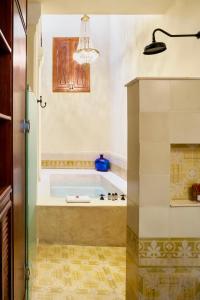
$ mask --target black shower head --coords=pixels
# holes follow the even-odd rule
[[[151,55],[160,53],[166,50],[167,48],[165,43],[161,42],[156,42],[155,35],[156,32],[159,31],[170,37],[195,37],[198,39],[200,39],[200,31],[195,34],[171,34],[168,32],[160,28],[156,28],[153,32],[152,37],[152,43],[148,45],[144,48],[144,50],[143,54],[146,55]]]
[[[153,42],[145,47],[144,50],[143,54],[146,55],[151,55],[160,53],[166,50],[167,48],[165,43],[161,42],[155,42],[157,41]]]

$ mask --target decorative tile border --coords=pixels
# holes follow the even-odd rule
[[[139,264],[147,266],[148,265],[157,265],[164,266],[173,265],[195,266],[200,265],[200,239],[194,238],[177,238],[169,239],[139,239]]]
[[[41,166],[45,169],[88,169],[94,169],[95,167],[94,161],[87,160],[42,160]],[[111,164],[111,168],[112,172],[116,174],[126,180],[127,178],[127,171],[124,169],[112,163]]]
[[[138,238],[134,232],[127,226],[127,250],[130,254],[132,259],[136,262],[137,260],[139,266],[200,266],[200,238]]]
[[[178,238],[180,239],[140,239],[139,244],[139,249],[140,257],[151,258],[178,258],[182,257],[187,258],[200,258],[200,239],[184,239]]]
[[[42,165],[41,163],[42,168],[47,169],[83,169],[94,169],[94,162],[92,161],[71,160],[42,160]]]

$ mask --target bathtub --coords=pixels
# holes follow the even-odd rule
[[[94,170],[82,170],[58,169],[50,170],[43,169],[41,172],[41,179],[39,184],[37,204],[37,214],[38,236],[40,242],[53,243],[59,243],[75,245],[125,246],[126,242],[126,200],[121,200],[121,196],[116,201],[108,200],[107,193],[116,193],[119,195],[127,193],[127,182],[112,172],[101,173]],[[90,203],[67,203],[67,198],[73,196],[88,197]],[[99,194],[105,194],[104,200],[100,200]]]
[[[115,193],[116,192],[119,196],[127,193],[127,182],[115,174],[111,172],[101,173],[94,170],[71,170],[67,169],[51,170],[42,170],[41,175],[41,180],[39,186],[39,192],[37,204],[39,205],[52,206],[78,206],[82,205],[87,206],[126,206],[127,200],[120,200],[120,196],[117,201],[111,201],[107,199],[107,192]],[[90,199],[90,203],[66,203],[67,195],[82,196],[85,188],[84,195],[88,195]],[[99,195],[103,193],[106,196],[104,201],[100,200]],[[92,192],[92,187],[96,188],[97,191],[99,187],[99,193]],[[66,194],[64,193],[66,190]]]

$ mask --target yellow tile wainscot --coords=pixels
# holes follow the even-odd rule
[[[154,299],[159,300],[200,300],[200,239],[191,238],[157,239],[152,238],[148,239],[143,238],[139,240],[132,230],[128,228],[127,261],[127,287],[126,294],[127,300],[150,300]]]

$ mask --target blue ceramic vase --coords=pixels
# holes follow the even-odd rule
[[[101,153],[99,158],[95,160],[95,167],[97,171],[106,172],[110,169],[110,163],[108,159],[104,158],[103,153],[102,155]]]

